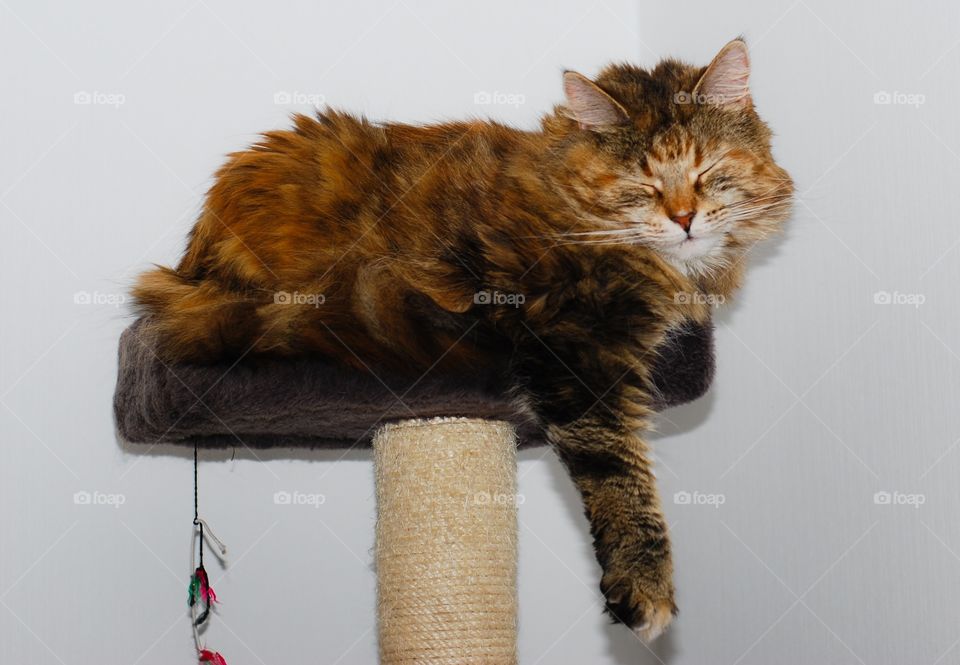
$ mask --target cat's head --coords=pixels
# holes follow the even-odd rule
[[[669,59],[650,71],[622,63],[606,67],[594,81],[570,70],[563,75],[566,103],[544,126],[563,135],[565,169],[572,177],[565,185],[582,218],[590,221],[592,228],[578,231],[578,242],[631,242],[648,246],[689,275],[716,273],[733,264],[756,243],[778,229],[790,212],[793,188],[789,175],[775,163],[770,151],[770,131],[754,110],[748,83],[750,67],[746,44],[738,38],[725,46],[707,67],[694,67]]]

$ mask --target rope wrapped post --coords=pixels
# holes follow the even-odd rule
[[[509,665],[517,660],[517,576],[516,433],[507,422],[462,418],[403,421],[382,426],[373,438],[378,512],[376,531],[376,562],[378,578],[379,649],[381,665],[434,664]]]

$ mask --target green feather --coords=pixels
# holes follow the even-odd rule
[[[200,590],[200,581],[198,575],[192,575],[188,588],[188,605],[191,606],[198,602]]]

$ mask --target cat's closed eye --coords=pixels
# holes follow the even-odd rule
[[[728,153],[725,153],[711,163],[705,168],[696,173],[695,182],[699,182],[706,174],[713,170],[723,162]]]

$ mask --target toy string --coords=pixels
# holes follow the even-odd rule
[[[204,539],[203,524],[199,517],[198,506],[198,445],[195,441],[194,450],[193,470],[194,474],[194,516],[193,523],[199,530],[199,567],[203,566]]]

